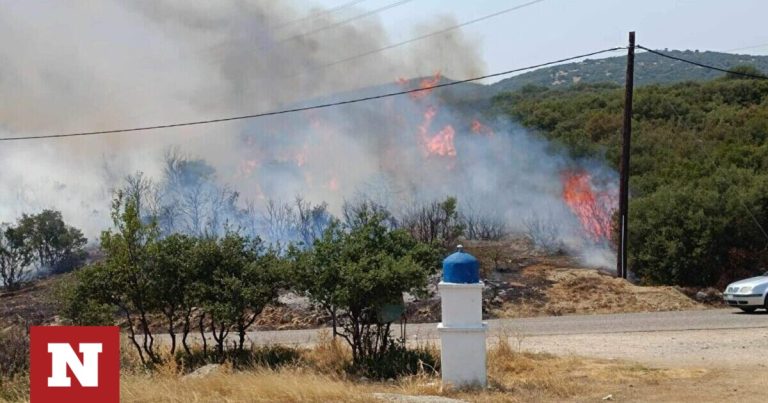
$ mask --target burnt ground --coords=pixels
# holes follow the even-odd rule
[[[61,275],[35,281],[24,285],[20,290],[9,292],[0,292],[0,328],[11,324],[28,326],[33,325],[54,323],[58,321],[56,314],[56,285],[66,279],[69,275]]]

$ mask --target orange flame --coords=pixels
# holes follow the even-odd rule
[[[418,87],[419,91],[417,91],[410,93],[410,97],[415,100],[418,100],[427,97],[431,93],[433,89],[432,87],[439,84],[441,76],[441,74],[438,70],[433,77],[427,78],[423,78],[420,82]],[[400,85],[406,88],[409,86],[410,80],[403,78],[399,78],[395,81]]]
[[[474,134],[485,135],[489,136],[490,137],[494,136],[494,131],[489,127],[481,123],[478,119],[474,119],[472,122],[471,126],[471,130]]]
[[[591,176],[583,170],[565,172],[562,174],[563,198],[565,202],[577,217],[588,236],[595,242],[610,240],[612,229],[612,212],[615,208],[616,200],[616,195],[606,191],[595,191]]]
[[[333,191],[338,191],[339,189],[339,182],[338,178],[334,176],[335,177],[332,177],[328,183],[328,188]]]
[[[429,132],[430,127],[437,113],[437,108],[430,105],[424,113],[424,119],[422,123],[419,127],[419,134],[427,156],[432,155],[453,157],[457,155],[454,142],[455,131],[451,125],[447,125],[433,136]]]
[[[259,166],[259,161],[255,159],[247,160],[242,161],[238,170],[238,176],[250,176],[255,170]]]
[[[457,155],[453,140],[454,138],[455,132],[452,126],[448,125],[427,141],[425,145],[428,153],[431,155],[448,156],[454,157]]]

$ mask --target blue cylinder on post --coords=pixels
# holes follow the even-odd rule
[[[461,283],[466,284],[475,283],[479,283],[479,261],[472,255],[464,251],[461,245],[459,245],[456,252],[447,257],[443,262],[443,281],[447,283]]]

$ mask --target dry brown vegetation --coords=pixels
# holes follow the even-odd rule
[[[186,379],[170,371],[150,376],[138,374],[125,375],[122,379],[122,400],[128,402],[142,402],[159,401],[163,402],[252,401],[371,401],[374,393],[443,396],[472,401],[509,401],[514,402],[579,400],[601,398],[630,384],[636,387],[651,386],[676,379],[703,376],[705,372],[646,368],[640,365],[621,361],[601,360],[578,357],[559,357],[551,355],[522,352],[505,336],[490,348],[488,362],[490,388],[483,391],[441,391],[439,377],[429,371],[393,382],[368,382],[343,375],[338,364],[349,359],[349,351],[341,344],[325,341],[303,353],[312,365],[307,367],[294,366],[273,370],[267,369],[245,372],[233,372],[229,367],[205,377]]]
[[[609,394],[620,394],[628,388],[642,389],[671,383],[677,380],[703,377],[706,373],[700,370],[651,369],[637,364],[622,361],[593,359],[573,356],[563,357],[521,351],[513,336],[504,334],[490,347],[488,356],[489,388],[485,390],[441,390],[439,376],[426,368],[421,374],[387,382],[372,382],[347,375],[343,372],[343,366],[351,357],[348,348],[327,338],[313,347],[301,350],[303,363],[272,369],[265,368],[247,371],[236,371],[225,364],[206,376],[184,377],[175,365],[169,364],[151,373],[133,367],[137,362],[128,353],[123,357],[124,373],[121,379],[121,402],[193,402],[326,401],[354,402],[374,400],[374,393],[431,396],[442,396],[471,401],[489,402],[570,401],[593,401]],[[18,388],[17,401],[24,401],[27,395],[24,383],[4,386]]]
[[[578,269],[558,267],[550,264],[538,264],[521,269],[518,275],[530,280],[517,280],[520,282],[544,284],[539,290],[538,295],[504,300],[500,304],[492,305],[490,312],[491,316],[500,318],[567,315],[568,314],[595,314],[706,309],[705,306],[693,300],[672,286],[638,286],[595,269],[582,268]]]
[[[478,258],[484,271],[483,279],[492,289],[485,297],[487,318],[504,318],[609,313],[650,312],[680,310],[705,309],[705,306],[687,296],[674,287],[664,286],[637,286],[626,280],[616,278],[612,273],[606,270],[582,267],[574,258],[562,255],[553,256],[539,253],[525,240],[519,239],[514,241],[470,243],[465,247]]]

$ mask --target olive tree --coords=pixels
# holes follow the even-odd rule
[[[334,331],[350,345],[355,363],[383,355],[392,342],[390,327],[392,319],[381,316],[382,308],[389,304],[402,302],[403,292],[419,292],[425,289],[428,275],[434,272],[438,265],[439,253],[434,246],[416,241],[406,230],[390,228],[387,214],[367,209],[358,209],[355,216],[345,220],[355,226],[343,225],[339,222],[332,223],[321,238],[315,241],[313,249],[303,252],[294,250],[291,255],[297,287],[321,308],[334,317],[339,328]]]

